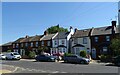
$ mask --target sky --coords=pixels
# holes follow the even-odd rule
[[[99,27],[111,25],[111,21],[116,19],[118,15],[118,3],[116,2],[3,2],[2,5],[2,42],[0,42],[0,44],[3,44],[11,41],[15,41],[17,39],[21,37],[25,37],[27,35],[31,36],[38,35],[42,35],[47,28],[58,24],[62,27],[70,29],[69,28],[71,25],[73,28],[84,29],[95,27]]]

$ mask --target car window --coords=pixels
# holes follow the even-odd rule
[[[19,55],[19,53],[12,53],[15,55]]]

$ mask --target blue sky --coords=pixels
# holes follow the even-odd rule
[[[110,25],[111,23],[111,19],[114,20],[115,20],[115,16],[119,15],[118,14],[118,3],[116,2],[78,2],[3,2],[2,5],[2,44],[10,41],[14,41],[17,39],[26,35],[32,36],[33,35],[38,35],[43,34],[44,30],[54,25],[60,24],[61,27],[69,28],[71,25],[73,28],[84,29],[94,27],[98,27]]]

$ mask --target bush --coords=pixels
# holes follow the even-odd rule
[[[112,58],[111,55],[103,55],[103,54],[99,56],[100,60],[103,62],[110,62]]]
[[[64,56],[69,56],[74,54],[69,53],[65,53]]]
[[[11,50],[7,50],[7,52],[11,52]]]
[[[87,54],[85,50],[81,50],[83,51],[80,51],[80,56],[85,57],[86,57]]]
[[[36,53],[34,51],[30,51],[28,56],[31,58],[35,58]]]

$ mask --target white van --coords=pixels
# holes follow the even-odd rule
[[[21,59],[21,55],[19,53],[15,52],[9,52],[11,53],[6,53],[5,55],[7,60],[8,59],[15,59],[20,60]]]

